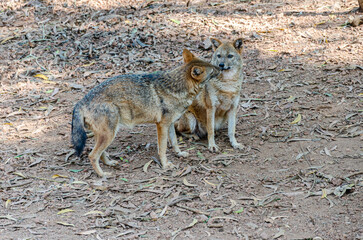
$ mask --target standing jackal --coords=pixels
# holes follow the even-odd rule
[[[87,137],[85,129],[92,131],[95,137],[95,146],[89,156],[89,158],[94,169],[99,176],[109,175],[109,173],[103,172],[99,164],[99,158],[107,165],[113,166],[117,164],[117,161],[108,159],[107,153],[105,151],[114,139],[119,127],[132,127],[138,124],[151,123],[155,123],[157,127],[158,147],[158,152],[163,169],[173,164],[167,162],[166,153],[168,134],[173,147],[179,156],[187,156],[187,152],[181,152],[178,146],[174,127],[173,123],[183,114],[203,87],[210,78],[215,77],[220,73],[219,69],[213,65],[197,58],[188,50],[184,49],[183,54],[184,64],[174,70],[149,74],[129,75],[121,75],[107,80],[94,88],[81,100],[76,104],[73,111],[72,128],[72,142],[77,154],[80,155],[84,148]]]

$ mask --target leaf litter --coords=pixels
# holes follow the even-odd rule
[[[0,76],[1,80],[0,103],[1,138],[0,157],[0,191],[3,209],[0,215],[0,231],[12,238],[44,234],[43,222],[47,222],[47,234],[54,238],[96,237],[101,238],[192,238],[198,236],[225,239],[244,238],[249,239],[296,238],[295,233],[308,239],[307,232],[319,234],[323,239],[352,238],[361,235],[360,219],[362,178],[362,120],[361,97],[362,71],[361,24],[349,25],[360,17],[349,11],[357,5],[356,1],[339,1],[284,3],[277,4],[270,1],[228,1],[221,3],[204,1],[145,1],[139,4],[122,1],[58,1],[1,2],[0,23],[3,33],[0,40]],[[112,158],[122,156],[119,167],[106,169],[114,175],[107,179],[97,179],[87,158],[93,139],[88,140],[85,153],[79,158],[75,158],[69,139],[72,108],[92,87],[108,78],[119,74],[157,71],[169,69],[181,64],[181,50],[187,48],[209,61],[212,53],[211,36],[226,39],[244,38],[244,81],[237,121],[237,140],[248,147],[241,152],[232,149],[229,143],[227,130],[222,129],[216,133],[216,142],[222,149],[223,154],[212,154],[206,151],[207,142],[182,139],[180,147],[190,152],[190,157],[180,160],[168,148],[168,158],[178,167],[167,172],[152,164],[151,158],[158,165],[155,126],[138,126],[133,130],[136,134],[123,130],[108,151]],[[341,216],[351,224],[345,225],[333,216]],[[75,211],[56,214],[68,209]],[[65,228],[76,229],[68,233]],[[270,216],[287,216],[274,219]]]

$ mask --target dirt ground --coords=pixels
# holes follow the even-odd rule
[[[1,1],[0,6],[0,211],[0,239],[272,239],[363,239],[363,196],[363,127],[363,25],[355,27],[348,25],[359,13],[353,10],[359,5],[356,0],[292,1],[273,0],[205,1],[100,1],[35,0],[31,1]],[[216,141],[222,150],[214,154],[208,151],[205,140],[196,142],[181,137],[181,148],[189,152],[190,158],[179,158],[168,148],[168,157],[178,168],[172,171],[163,171],[152,159],[157,156],[156,134],[155,125],[141,125],[132,129],[121,130],[108,151],[113,159],[120,160],[116,168],[101,166],[114,175],[108,179],[98,178],[86,157],[92,148],[93,139],[88,139],[86,150],[80,159],[74,156],[70,140],[70,125],[73,106],[93,87],[109,77],[126,73],[150,72],[174,68],[182,63],[181,50],[187,48],[209,61],[212,54],[209,36],[227,39],[244,38],[244,64],[245,76],[238,115],[237,140],[246,146],[245,151],[232,150],[225,130],[217,133]]]

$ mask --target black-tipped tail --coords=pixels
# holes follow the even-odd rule
[[[81,111],[79,104],[76,104],[73,111],[72,124],[72,143],[73,145],[77,155],[80,156],[85,146],[87,137],[84,127],[84,119],[83,114]]]

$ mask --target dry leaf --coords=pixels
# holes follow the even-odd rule
[[[148,168],[149,166],[153,161],[154,160],[150,160],[150,161],[146,163],[143,167],[143,170],[146,174],[148,172]]]
[[[74,227],[76,226],[73,224],[68,223],[64,222],[57,222],[57,224],[65,226],[69,226]]]
[[[75,181],[71,183],[74,184],[81,184],[88,185],[88,183],[83,181]]]
[[[192,222],[187,226],[179,229],[171,234],[173,235],[171,236],[175,236],[180,232],[187,229],[192,227],[198,223],[198,220],[194,218]]]
[[[273,236],[273,239],[275,239],[279,238],[285,234],[285,230],[281,229],[280,230],[280,231]]]
[[[64,209],[60,211],[56,214],[58,215],[70,212],[74,212],[74,210],[70,209]]]
[[[23,178],[28,178],[26,176],[19,172],[15,172],[12,174],[19,176]]]
[[[48,84],[56,84],[56,82],[48,80],[44,80],[41,82]]]
[[[82,89],[85,88],[81,85],[73,83],[69,83],[69,86],[73,89]]]
[[[203,179],[204,181],[205,182],[210,185],[214,188],[218,187],[217,186],[216,184],[212,183],[205,179]]]
[[[269,66],[268,69],[269,70],[275,70],[277,67],[277,65],[271,65],[273,66]]]
[[[184,229],[192,227],[199,222],[198,221],[198,220],[194,218],[192,222],[193,223],[191,223]]]
[[[12,39],[17,37],[18,36],[14,36],[6,38],[0,42],[0,45],[4,44],[5,42]]]
[[[321,21],[323,22],[316,23],[315,26],[324,24],[329,21]]]
[[[8,199],[5,203],[5,208],[8,208],[10,206],[11,200],[12,199]]]
[[[170,20],[175,23],[178,24],[182,23],[178,20],[174,19],[171,18]]]
[[[100,215],[104,215],[105,214],[101,211],[95,210],[93,211],[91,211],[84,214],[84,216],[93,215],[98,215],[96,214]]]
[[[290,122],[290,124],[296,124],[300,122],[301,120],[301,116],[302,118],[301,114],[298,114],[298,115],[294,121]]]
[[[179,176],[182,177],[190,173],[191,173],[192,170],[191,166],[188,165],[186,170]]]
[[[329,156],[332,156],[329,149],[326,147],[324,149],[325,154]]]
[[[58,178],[70,178],[67,176],[58,174],[54,174],[52,177],[53,179]]]
[[[287,99],[288,102],[292,102],[297,98],[295,96],[291,96]]]
[[[327,197],[327,189],[322,189],[322,196],[321,197],[322,199]]]
[[[59,88],[55,88],[51,95],[51,97],[53,97],[59,92]]]
[[[186,178],[183,179],[183,184],[189,187],[195,187],[199,185],[192,184],[188,182]]]
[[[17,220],[10,215],[9,214],[7,215],[0,216],[0,219],[6,219],[11,220],[15,222],[17,222]]]
[[[235,200],[231,199],[230,198],[231,206],[228,208],[232,208],[231,209],[235,207],[237,204]]]
[[[83,67],[87,67],[91,66],[97,62],[93,61],[87,64],[83,65]]]
[[[49,79],[48,77],[43,74],[37,74],[33,76],[39,78],[40,78],[46,81]]]
[[[75,234],[79,235],[88,235],[93,234],[97,232],[96,230],[87,230],[85,231],[83,231]]]

